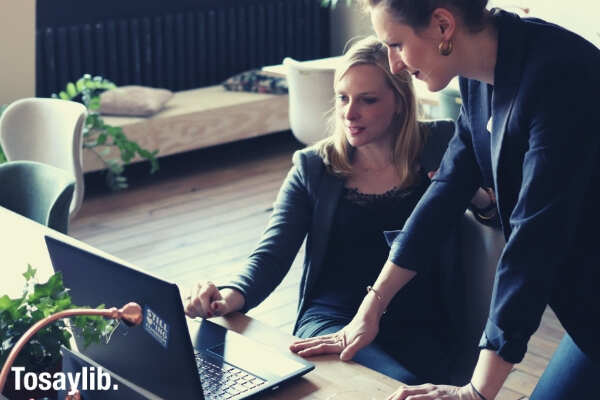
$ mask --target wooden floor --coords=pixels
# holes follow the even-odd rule
[[[163,160],[158,174],[149,178],[138,166],[131,169],[132,188],[120,193],[108,193],[102,187],[97,175],[86,176],[87,192],[82,209],[70,226],[70,235],[174,282],[187,292],[198,280],[206,279],[219,282],[241,265],[256,244],[268,219],[277,191],[291,164],[291,154],[301,146],[288,134],[284,133],[211,149],[203,150]],[[523,362],[515,367],[497,398],[504,400],[524,399],[530,394],[564,332],[553,313],[547,309],[539,330],[530,341],[529,350]],[[301,251],[285,280],[267,300],[248,314],[271,325],[290,332],[295,316],[303,251]]]

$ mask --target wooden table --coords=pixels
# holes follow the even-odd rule
[[[21,274],[26,270],[28,263],[38,270],[37,275],[40,281],[44,281],[53,274],[50,260],[43,235],[49,235],[127,265],[132,265],[117,258],[70,237],[57,232],[12,212],[4,208],[0,207],[0,289],[0,296],[6,294],[12,297],[20,296],[24,283],[24,279]],[[322,400],[385,399],[387,395],[397,388],[400,382],[390,378],[352,362],[342,362],[334,355],[310,358],[317,368],[297,380],[284,384],[280,389],[260,398],[276,400],[309,399]],[[285,348],[294,340],[292,336],[239,313],[230,316],[213,319],[219,324],[260,342]]]

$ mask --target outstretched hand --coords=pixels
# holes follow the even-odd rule
[[[359,350],[365,347],[373,341],[377,335],[379,328],[377,323],[374,324],[355,317],[349,324],[336,333],[299,340],[290,345],[290,350],[295,353],[303,357],[307,357],[325,354],[340,354],[340,359],[343,361],[351,360]]]
[[[403,400],[407,399],[414,400],[480,400],[481,398],[473,391],[472,387],[468,385],[461,387],[443,385],[423,384],[425,385],[409,386],[402,386],[389,396],[388,396],[386,400]]]

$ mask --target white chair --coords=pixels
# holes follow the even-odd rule
[[[334,70],[330,68],[321,68],[309,67],[298,61],[286,57],[283,62],[287,69],[287,77],[289,96],[289,115],[290,127],[295,137],[301,142],[307,145],[313,144],[327,135],[327,127],[326,114],[333,108],[334,96],[333,84],[334,80]]]
[[[62,169],[72,173],[75,179],[75,190],[69,213],[71,220],[79,210],[83,200],[84,186],[82,167],[82,129],[87,113],[86,107],[77,102],[47,98],[24,98],[16,101],[9,105],[0,118],[0,143],[8,161],[28,160],[42,162]]]

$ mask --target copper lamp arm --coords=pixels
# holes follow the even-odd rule
[[[41,329],[47,325],[59,319],[76,316],[101,316],[105,318],[122,320],[130,325],[139,325],[142,321],[142,313],[141,308],[137,303],[131,302],[119,309],[113,307],[109,309],[83,309],[83,308],[64,310],[51,315],[37,322],[26,331],[17,342],[11,351],[4,364],[0,373],[0,393],[3,392],[10,370],[19,353],[28,341]]]

